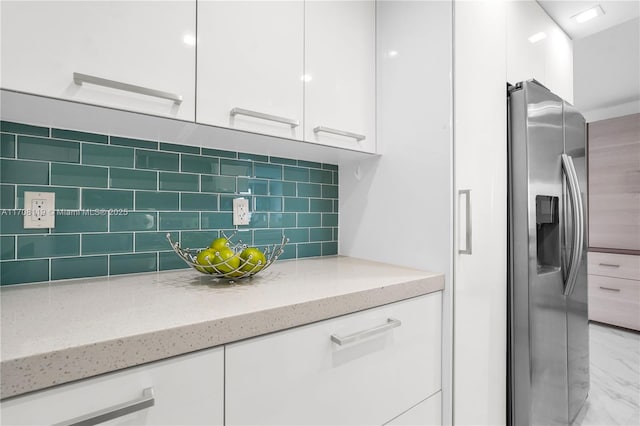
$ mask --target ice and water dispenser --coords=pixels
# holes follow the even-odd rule
[[[560,267],[560,229],[558,205],[559,201],[559,197],[555,196],[539,195],[536,198],[536,229],[537,251],[537,259],[538,273],[544,273],[558,270]]]

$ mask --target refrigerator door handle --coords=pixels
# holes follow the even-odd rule
[[[564,295],[568,296],[572,294],[576,283],[579,266],[582,261],[582,249],[584,241],[584,213],[582,207],[582,198],[579,186],[579,182],[573,161],[571,157],[563,153],[561,156],[562,162],[562,169],[567,179],[570,199],[572,204],[573,220],[573,243],[568,273],[564,288]]]

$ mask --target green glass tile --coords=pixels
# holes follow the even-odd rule
[[[159,271],[169,270],[182,269],[190,268],[175,252],[172,251],[168,252],[159,252]]]
[[[322,198],[338,198],[338,186],[336,185],[322,185]]]
[[[185,231],[181,233],[181,247],[195,249],[208,247],[212,241],[218,238],[218,231]]]
[[[51,163],[51,184],[56,185],[91,187],[99,187],[106,188],[108,183],[108,168],[58,163]]]
[[[119,147],[115,146],[106,146],[90,144],[83,144],[82,149],[82,163],[85,164],[132,168],[134,164],[134,150],[130,148]]]
[[[248,160],[258,162],[268,162],[269,160],[269,156],[251,154],[247,153],[238,153],[238,158],[242,160]]]
[[[146,272],[155,272],[157,269],[157,253],[140,253],[138,254],[133,254],[115,255],[109,256],[110,260],[110,275],[115,275]]]
[[[322,193],[322,186],[318,184],[308,183],[297,183],[297,193],[298,197],[321,197]]]
[[[270,195],[296,196],[297,192],[296,187],[296,183],[294,182],[270,181],[269,184]]]
[[[327,227],[338,226],[338,214],[332,213],[323,213],[322,216],[322,225],[323,227]]]
[[[259,196],[255,198],[255,210],[264,212],[265,211],[269,212],[270,211],[282,211],[282,197],[263,197]]]
[[[298,160],[298,166],[311,168],[315,168],[319,169],[323,166],[322,165],[321,163],[306,161],[302,160]]]
[[[340,228],[336,227],[334,228],[333,229],[333,239],[334,241],[338,241],[339,239],[338,233],[339,229]]]
[[[284,198],[284,212],[309,212],[309,199],[303,198]]]
[[[203,148],[202,149],[202,155],[206,155],[210,156],[228,158],[237,158],[237,152],[220,150],[215,149]]]
[[[332,172],[333,176],[333,183],[334,185],[338,185],[339,183],[339,173],[337,172]]]
[[[30,235],[28,236],[19,236],[17,243],[17,255],[19,259],[32,258],[41,258],[79,255],[80,251],[80,235]]]
[[[51,280],[104,276],[108,275],[108,256],[89,256],[85,257],[79,257],[56,259],[51,259]]]
[[[284,252],[279,256],[278,260],[294,259],[297,258],[297,249],[296,244],[287,244],[284,249]]]
[[[108,136],[99,134],[71,130],[57,129],[51,129],[51,136],[54,138],[66,139],[98,143],[107,144],[108,142]]]
[[[135,158],[135,162],[136,168],[173,171],[179,171],[179,155],[171,153],[151,151],[136,149]]]
[[[283,231],[288,239],[289,238],[290,242],[292,243],[309,242],[309,228],[297,228],[295,229],[287,229]]]
[[[168,143],[164,143],[160,142],[160,150],[165,151],[185,153],[196,154],[200,154],[200,147],[183,145]]]
[[[229,228],[233,227],[233,217],[231,212],[209,213],[203,212],[201,215],[201,227],[204,229],[220,229]]]
[[[297,245],[297,254],[298,258],[312,257],[321,255],[322,246],[321,243],[304,243]]]
[[[157,190],[157,172],[152,171],[128,169],[116,168],[110,168],[109,183],[111,188],[132,189],[138,189]]]
[[[309,181],[309,169],[303,168],[294,167],[290,167],[284,166],[284,180],[292,181],[307,182]]]
[[[317,213],[299,213],[298,215],[297,222],[299,227],[317,227],[321,225],[321,214]]]
[[[82,234],[82,254],[107,254],[129,252],[133,251],[133,233],[112,233],[90,234]]]
[[[167,232],[143,232],[135,234],[135,252],[146,251],[158,251],[171,249],[170,244],[166,237]],[[174,242],[179,240],[179,234],[176,232],[170,234]]]
[[[337,165],[329,164],[322,164],[322,168],[326,170],[337,171],[338,171],[338,167]]]
[[[125,215],[119,215],[113,214],[109,216],[110,224],[110,232],[127,231],[153,231],[157,230],[157,212],[129,212]]]
[[[274,228],[285,228],[296,227],[296,213],[269,213],[269,227]]]
[[[181,171],[184,172],[202,173],[209,174],[219,174],[219,159],[204,156],[182,155],[181,162]]]
[[[27,159],[62,162],[79,163],[80,157],[80,144],[75,142],[53,139],[42,138],[30,136],[18,136],[18,158]]]
[[[3,133],[0,136],[0,156],[6,158],[15,158],[16,150],[15,135]]]
[[[220,205],[219,210],[222,211],[232,211],[233,209],[233,199],[238,197],[234,195],[220,195]]]
[[[156,150],[158,149],[158,142],[151,141],[145,140],[134,139],[121,137],[111,136],[110,139],[110,145],[117,145],[130,147],[151,149]]]
[[[15,185],[8,185],[2,184],[0,187],[0,209],[15,209]]]
[[[49,128],[36,126],[25,124],[6,121],[0,121],[0,131],[10,133],[24,134],[29,135],[49,137]]]
[[[248,179],[248,188],[251,194],[256,195],[269,195],[269,181],[265,180],[257,179]],[[245,178],[238,178],[238,185],[240,186],[240,180]],[[240,192],[240,187],[239,189]]]
[[[240,243],[250,245],[254,245],[253,236],[254,231],[250,230],[239,230],[238,229],[234,236],[234,233],[236,230],[224,230],[224,232],[230,239],[235,245]]]
[[[181,193],[181,210],[214,211],[218,211],[218,196],[210,194],[203,194]]]
[[[329,199],[310,199],[310,212],[326,212],[330,213],[333,212],[333,201]]]
[[[136,210],[179,210],[179,193],[169,192],[148,192],[136,191],[135,202]]]
[[[224,175],[235,176],[252,176],[252,163],[248,161],[233,160],[227,159],[220,159],[220,174]]]
[[[10,260],[15,259],[15,236],[0,236],[0,260]]]
[[[201,175],[201,191],[204,192],[229,193],[236,193],[236,178],[229,176],[217,176]]]
[[[336,242],[323,242],[322,244],[322,248],[321,252],[322,256],[338,255],[338,243]]]
[[[251,195],[251,193],[249,190],[249,178],[245,177],[238,177],[237,179],[236,177],[237,185],[237,192],[240,194],[247,195]]]
[[[339,206],[339,202],[338,200],[334,200],[333,203],[333,211],[337,213],[339,210],[338,211]]]
[[[0,160],[0,181],[4,183],[40,184],[45,185],[49,183],[49,167],[48,163],[28,161],[12,160]]]
[[[182,230],[199,229],[200,225],[199,220],[199,213],[195,212],[161,212],[159,215],[159,230]]]
[[[276,164],[291,165],[296,166],[297,164],[297,160],[285,158],[275,157],[270,157],[269,160],[272,163]]]
[[[82,189],[82,209],[133,209],[133,191],[111,190],[89,189]]]
[[[79,189],[77,188],[56,187],[48,186],[17,186],[17,208],[24,208],[24,192],[51,192],[55,193],[55,205],[56,209],[79,209]]]
[[[275,179],[282,180],[282,166],[278,165],[269,164],[261,163],[254,163],[254,175],[259,178],[264,178]]]
[[[283,231],[280,229],[271,229],[269,230],[254,230],[254,244],[259,245],[264,244],[268,245],[273,244],[277,244],[281,243]]]
[[[103,212],[98,212],[82,210],[76,210],[72,212],[56,212],[55,227],[51,232],[58,233],[71,233],[94,232],[108,232],[108,214],[97,214]]]
[[[160,189],[165,190],[199,192],[199,176],[195,174],[177,173],[169,173],[161,172],[159,177]]]
[[[333,183],[333,177],[331,171],[323,170],[312,169],[309,171],[310,177],[310,181],[314,183],[320,183],[329,184]]]
[[[24,223],[24,219],[23,210],[3,210],[0,214],[0,234],[6,235],[9,234],[43,234],[49,231],[46,229],[24,229],[23,225]]]
[[[42,260],[10,261],[0,263],[0,285],[6,285],[28,283],[32,282],[49,281],[49,259],[44,259]]]
[[[332,228],[310,228],[310,241],[329,241],[333,240],[333,232]]]
[[[254,228],[267,228],[268,226],[268,213],[264,213],[254,212],[251,214],[249,227]]]

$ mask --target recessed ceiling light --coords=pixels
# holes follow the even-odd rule
[[[528,38],[529,42],[531,43],[535,43],[546,38],[547,37],[546,33],[542,32],[537,32],[539,33],[534,34]]]
[[[570,18],[579,23],[583,23],[592,19],[596,17],[604,15],[604,11],[600,5],[597,5],[573,16]]]

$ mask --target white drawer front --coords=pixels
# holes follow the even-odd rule
[[[589,319],[637,330],[640,330],[640,281],[631,280],[593,275],[588,275],[589,293]]]
[[[233,344],[226,346],[226,423],[230,425],[249,424],[274,425],[330,425],[383,424],[439,390],[441,386],[441,291],[432,294],[345,316]],[[401,326],[384,331],[359,341],[341,346],[331,341],[331,335],[345,336],[387,323],[389,317],[401,321]]]
[[[441,417],[441,392],[438,393],[423,401],[406,412],[386,424],[386,426],[434,426],[442,424]]]
[[[223,371],[224,359],[223,348],[219,347],[94,378],[7,400],[1,403],[1,425],[46,425],[66,421],[119,404],[136,400],[142,397],[144,388],[153,388],[155,405],[112,420],[104,424],[122,425],[223,425],[223,400],[224,380]]]
[[[594,275],[606,276],[629,279],[636,280],[640,280],[640,256],[592,252],[588,252],[588,273]]]

